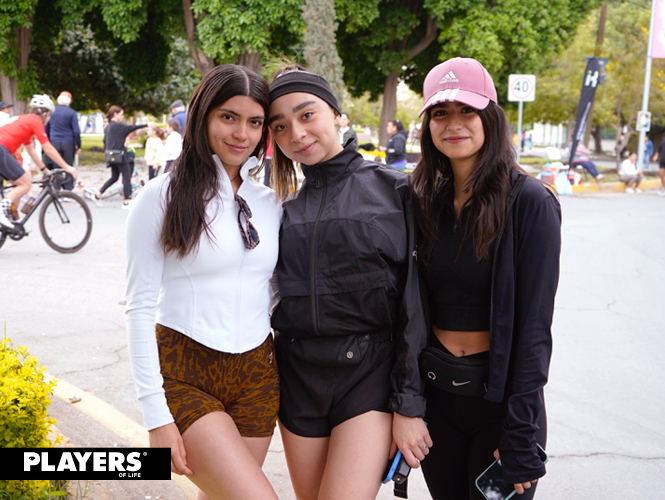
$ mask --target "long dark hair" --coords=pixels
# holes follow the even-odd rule
[[[220,181],[219,170],[212,157],[214,153],[209,145],[207,132],[208,116],[211,111],[234,96],[249,96],[264,108],[265,117],[261,140],[251,155],[257,156],[265,154],[268,132],[268,120],[269,100],[268,87],[264,79],[249,68],[229,64],[216,67],[201,80],[192,97],[188,113],[181,155],[175,160],[170,173],[171,177],[166,194],[166,210],[160,240],[165,252],[175,252],[179,258],[183,258],[197,247],[203,232],[212,240],[209,218],[205,215],[208,202],[215,198]]]
[[[485,138],[484,143],[479,152],[478,160],[467,180],[465,191],[470,189],[471,195],[466,204],[472,212],[460,228],[464,239],[472,238],[474,255],[478,261],[489,256],[489,251],[492,243],[497,237],[503,225],[506,216],[505,209],[510,187],[510,174],[513,169],[520,169],[516,163],[515,152],[510,140],[508,123],[502,108],[491,101],[485,109],[477,111],[482,121]],[[433,142],[429,126],[433,107],[429,108],[423,118],[421,140],[421,158],[412,175],[411,186],[415,204],[415,212],[421,234],[419,248],[419,256],[427,263],[437,234],[438,214],[434,210],[434,200],[446,183],[453,183],[453,172],[449,158],[439,151]]]

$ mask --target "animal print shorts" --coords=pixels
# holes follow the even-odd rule
[[[268,335],[264,343],[258,347],[245,353],[233,354],[222,352],[206,347],[187,336],[157,323],[156,328],[161,369],[168,406],[182,435],[198,418],[215,411],[225,412],[232,418],[243,437],[268,437],[272,435],[275,427],[279,405],[280,389],[272,335]]]

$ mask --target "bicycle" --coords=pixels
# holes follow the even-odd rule
[[[56,177],[64,180],[64,169],[54,169],[44,175],[43,179],[32,183],[40,184],[42,189],[40,193],[25,215],[18,221],[14,221],[14,227],[10,229],[0,224],[0,249],[8,238],[17,241],[30,234],[25,227],[26,223],[41,205],[39,217],[39,228],[44,241],[53,249],[61,253],[73,253],[81,249],[89,240],[92,230],[92,218],[90,210],[85,201],[79,196],[69,191],[57,191],[53,184]],[[5,192],[15,186],[7,185],[0,190],[0,198],[4,198]]]

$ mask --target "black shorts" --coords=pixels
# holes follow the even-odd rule
[[[359,364],[332,366],[324,366],[306,361],[296,355],[289,346],[289,340],[283,336],[279,336],[276,342],[276,349],[281,388],[279,418],[281,422],[290,432],[303,437],[328,437],[334,427],[352,418],[371,411],[379,411],[389,413],[388,403],[392,391],[390,377],[395,361],[395,343],[389,340],[369,340]]]
[[[24,175],[25,171],[14,155],[10,154],[6,147],[0,144],[0,176],[6,180],[10,181],[14,181]]]

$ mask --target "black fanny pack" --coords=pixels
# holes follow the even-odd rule
[[[106,150],[106,161],[107,165],[118,165],[124,163],[126,159],[126,155],[125,150]]]
[[[420,367],[421,373],[429,385],[441,390],[457,395],[468,396],[484,396],[487,390],[487,384],[489,369],[489,359],[472,359],[456,357],[434,347],[426,347],[420,354]]]

